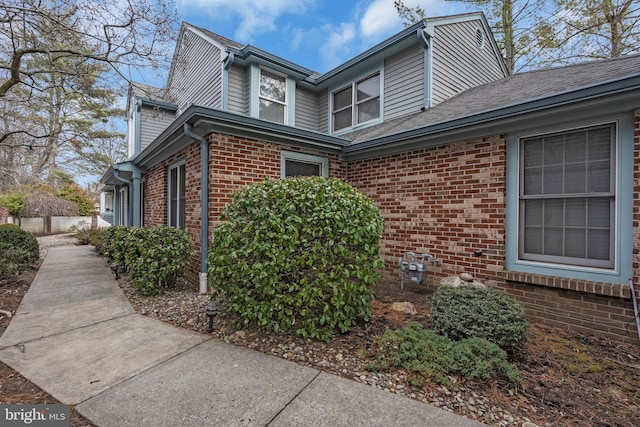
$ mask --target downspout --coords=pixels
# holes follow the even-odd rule
[[[114,178],[119,181],[127,184],[128,188],[127,195],[128,193],[128,223],[130,222],[133,216],[133,202],[132,204],[133,198],[132,190],[133,186],[133,182],[124,178],[119,175],[119,170],[114,167]],[[119,202],[122,203],[122,200]]]
[[[235,56],[233,53],[229,52],[226,57],[223,61],[222,65],[223,75],[223,82],[222,105],[222,111],[228,111],[229,89],[229,80],[228,82],[229,69],[234,62]]]
[[[193,131],[190,124],[184,123],[184,133],[190,138],[194,139],[200,143],[200,151],[201,163],[200,167],[201,175],[201,241],[199,283],[199,290],[201,294],[206,294],[208,290],[207,263],[208,229],[209,181],[209,155],[208,144],[205,138]]]
[[[416,32],[418,39],[424,50],[424,95],[423,93],[424,100],[422,110],[430,109],[432,105],[432,53],[431,44],[432,36],[428,34],[426,28],[419,28]]]
[[[629,282],[634,310],[635,318],[637,328],[637,332],[640,340],[640,315],[634,285],[633,278],[629,278]]]

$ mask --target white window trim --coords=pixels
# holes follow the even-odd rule
[[[171,206],[171,194],[172,190],[171,183],[171,171],[175,169],[179,169],[181,166],[185,166],[185,176],[186,178],[186,162],[183,160],[170,164],[167,168],[167,225],[171,227],[171,219],[173,212]],[[185,229],[186,224],[178,224],[176,228]],[[177,203],[177,210],[178,210],[176,218],[180,218],[179,203]],[[179,178],[180,179],[179,172],[177,176],[178,177],[177,184],[179,190],[180,186]],[[183,186],[185,192],[186,190],[186,181]],[[178,200],[180,199],[180,195],[178,193]],[[186,202],[185,205],[186,208]],[[186,216],[185,219],[186,222]]]
[[[266,67],[255,65],[251,65],[250,70],[249,107],[249,116],[260,119],[260,99],[266,99],[284,106],[284,122],[280,124],[295,126],[294,105],[296,84],[295,81],[285,74]],[[266,71],[272,74],[285,78],[285,100],[284,104],[280,101],[276,101],[260,95],[260,78],[262,74],[262,70]]]
[[[286,178],[286,161],[289,160],[305,163],[313,164],[321,166],[321,177],[328,177],[329,162],[327,157],[296,152],[283,150],[281,152],[281,178]]]
[[[381,68],[370,73],[363,75],[358,78],[351,81],[347,84],[342,85],[330,91],[329,96],[329,128],[332,134],[339,134],[380,123],[383,119],[384,79],[383,69]],[[374,76],[379,75],[379,116],[361,123],[357,123],[357,84]],[[351,126],[346,127],[338,130],[334,130],[334,110],[333,106],[334,94],[350,87],[352,88],[351,113],[352,113]],[[360,104],[366,102],[361,100]]]

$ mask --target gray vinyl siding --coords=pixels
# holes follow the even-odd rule
[[[318,98],[317,93],[298,87],[296,89],[295,110],[295,126],[301,128],[317,131],[318,129]]]
[[[184,31],[185,38],[176,59],[169,84],[169,92],[171,97],[177,105],[181,106],[186,103],[199,105],[211,108],[222,109],[222,78],[221,55],[220,49],[191,31]]]
[[[234,113],[246,115],[248,114],[249,109],[248,76],[248,72],[246,68],[235,65],[232,65],[228,71],[228,111]]]
[[[325,90],[318,95],[318,132],[328,133],[330,132],[328,124],[329,119],[328,114],[328,103],[329,105],[328,96],[328,90]]]
[[[144,150],[157,136],[169,126],[175,118],[175,112],[144,105],[140,112],[140,150]]]
[[[399,117],[408,114],[418,112],[424,104],[424,49],[417,43],[395,55],[385,60],[384,71],[384,119],[387,120]]]
[[[485,45],[482,49],[477,46],[476,39],[476,28],[483,28],[480,20],[437,26],[436,25],[434,33],[432,65],[433,75],[432,98],[432,105],[435,105],[469,88],[481,85],[504,77],[498,60],[493,51],[485,33]]]

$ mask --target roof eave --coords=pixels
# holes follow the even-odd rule
[[[342,152],[343,147],[349,144],[348,140],[324,134],[249,117],[203,107],[192,105],[146,148],[132,160],[138,167],[149,168],[190,145],[195,142],[185,134],[183,129],[185,123],[189,123],[194,131],[204,136],[214,132],[227,133],[235,136],[251,138],[282,144],[292,144],[319,149],[323,151],[338,154]]]

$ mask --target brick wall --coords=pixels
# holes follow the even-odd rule
[[[435,289],[443,277],[468,272],[487,285],[505,290],[522,304],[530,320],[622,341],[639,343],[628,285],[586,282],[536,275],[528,275],[505,271],[505,220],[506,142],[504,136],[493,136],[399,154],[389,155],[353,162],[347,165],[347,180],[374,200],[385,218],[382,253],[385,261],[384,280],[399,282],[398,258],[406,251],[431,254],[439,259],[439,264],[429,267],[426,281],[428,286]],[[640,245],[640,112],[636,116],[635,146],[636,166],[635,172],[634,241],[634,273],[638,277]]]
[[[385,280],[398,280],[398,259],[406,251],[431,254],[440,260],[438,265],[430,267],[429,281],[431,285],[436,285],[441,277],[468,271],[481,280],[496,281],[503,268],[505,211],[504,203],[505,185],[505,139],[499,136],[490,138],[459,142],[449,145],[353,162],[348,165],[348,181],[374,199],[385,219],[385,230],[383,236],[383,255],[385,262]],[[482,251],[482,257],[475,256],[476,251]]]

